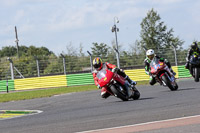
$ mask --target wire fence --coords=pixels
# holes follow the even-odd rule
[[[6,58],[0,60],[1,65],[0,66],[0,80],[11,79],[23,78],[30,77],[37,77],[51,75],[69,74],[74,73],[78,73],[89,72],[91,71],[91,67],[90,56],[74,56],[64,55],[66,56],[54,57],[33,57],[21,58],[19,59],[15,57],[16,58],[10,58],[10,61]],[[120,67],[124,69],[126,69],[143,68],[144,66],[145,52],[137,54],[120,54]],[[159,56],[168,59],[171,63],[173,65],[183,65],[185,62],[185,58],[187,54],[187,50],[178,50],[174,51],[173,49],[158,49],[160,50],[155,50],[155,53]],[[104,57],[102,58],[104,62],[108,62],[117,65],[117,62],[116,55],[112,55],[114,56]]]

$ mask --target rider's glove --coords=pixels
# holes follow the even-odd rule
[[[164,59],[162,58],[161,57],[160,62],[164,62]]]
[[[100,89],[101,89],[100,85],[98,83],[97,88]]]
[[[119,70],[122,72],[124,72],[124,70],[122,69]]]
[[[120,69],[116,67],[112,69],[112,72],[116,73],[116,72],[120,70]]]

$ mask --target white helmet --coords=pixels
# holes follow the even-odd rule
[[[148,49],[150,50],[147,50],[146,55],[151,61],[153,59],[155,54],[154,55],[154,50],[153,49]]]

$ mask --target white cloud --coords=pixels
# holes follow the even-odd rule
[[[14,36],[13,35],[13,39],[8,39],[4,40],[6,39],[0,41],[0,47],[13,46],[15,46],[16,45]]]
[[[18,10],[16,13],[15,17],[14,15],[14,20],[16,23],[20,21],[21,21],[21,20],[25,15],[25,14],[24,10]]]
[[[84,24],[85,16],[84,16],[85,14],[79,11],[73,13],[73,11],[67,12],[64,10],[60,10],[56,12],[49,16],[48,21],[47,19],[48,24],[47,27],[48,29],[53,31],[56,30],[56,31],[59,30],[74,29],[81,28]]]
[[[191,21],[192,19],[194,23],[194,21],[199,24],[200,22],[200,17],[199,13],[200,1],[196,1],[193,6],[188,6],[187,8],[189,9],[187,10],[190,15],[191,17],[192,15],[192,17]]]
[[[1,5],[6,6],[15,6],[20,0],[19,1],[15,0],[1,0]]]
[[[172,4],[183,2],[185,0],[147,0],[149,2],[155,4],[159,4],[163,5]],[[144,3],[145,1],[146,0],[143,1]]]
[[[34,31],[35,27],[35,26],[30,24],[26,24],[21,26],[17,29],[20,29],[21,34],[22,33],[26,33]]]
[[[122,2],[118,1],[117,0],[114,4],[112,1],[100,2],[92,2],[94,1],[87,3],[84,4],[80,7],[73,6],[67,9],[66,8],[65,6],[63,9],[62,5],[56,12],[52,12],[52,15],[49,16],[48,21],[48,28],[50,28],[50,30],[59,30],[74,29],[86,27],[104,25],[108,23],[113,23],[113,19],[116,15],[119,18],[127,19],[141,17],[145,13],[145,9],[141,9],[134,6],[135,2],[129,1]]]
[[[5,36],[3,35],[9,34],[13,31],[14,33],[14,27],[11,25],[5,25],[1,28],[0,32],[0,36]]]
[[[11,6],[15,6],[20,5],[26,3],[32,3],[45,2],[50,2],[55,0],[1,0],[1,5],[11,7]]]
[[[112,33],[110,34],[108,27],[109,25],[112,26],[114,17],[117,16],[120,21],[119,25],[120,30],[119,34],[120,41],[131,44],[133,42],[127,42],[127,40],[134,42],[139,36],[139,30],[140,26],[139,24],[146,15],[149,10],[153,7],[160,14],[162,21],[164,20],[165,24],[170,25],[169,28],[173,27],[180,37],[183,38],[184,33],[185,29],[181,27],[189,27],[195,25],[197,30],[198,28],[197,23],[200,23],[200,19],[198,9],[200,6],[200,1],[196,0],[191,2],[188,0],[66,0],[18,0],[1,0],[0,11],[2,12],[6,12],[6,18],[4,14],[0,14],[0,35],[12,35],[13,39],[14,30],[14,26],[16,25],[20,34],[27,40],[31,41],[31,39],[42,44],[40,39],[47,44],[49,48],[52,41],[53,43],[52,35],[62,36],[61,33],[67,38],[60,37],[60,44],[64,44],[69,41],[74,40],[87,44],[92,41],[96,39],[102,40],[102,42],[108,42],[112,39]],[[125,31],[129,33],[129,35],[121,30],[123,26],[128,27]],[[187,14],[191,14],[188,20],[185,20],[184,15]],[[80,31],[85,35],[88,34],[87,38],[82,35],[76,33]],[[7,41],[9,36],[4,36]],[[51,37],[52,40],[50,42],[48,37]],[[104,36],[106,31],[106,35],[111,35],[111,36]],[[100,34],[102,37],[97,38]],[[190,32],[191,36],[194,35]],[[191,4],[188,7],[187,4]],[[187,30],[188,32],[191,30]]]

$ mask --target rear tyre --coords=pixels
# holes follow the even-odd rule
[[[119,88],[118,88],[113,85],[110,87],[111,90],[114,94],[115,95],[119,98],[124,101],[128,101],[128,96],[127,96],[120,91]]]
[[[176,82],[175,81],[174,91],[178,89],[178,86]]]
[[[162,79],[172,92],[173,91],[174,91],[178,89],[178,85],[177,84],[174,86],[172,85],[169,79],[166,75],[164,75],[161,77]]]
[[[194,74],[195,82],[199,82],[199,68],[195,67],[197,68],[194,68]]]
[[[133,97],[132,95],[133,100],[138,100],[140,97],[140,93],[134,86],[134,90],[133,88],[134,92]]]

